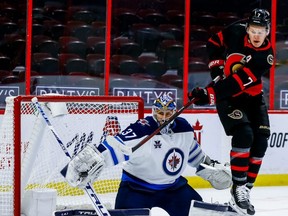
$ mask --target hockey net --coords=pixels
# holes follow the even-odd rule
[[[5,216],[20,215],[21,209],[21,203],[25,202],[25,194],[32,190],[57,189],[57,209],[78,208],[92,208],[90,202],[89,198],[85,196],[83,190],[69,186],[59,171],[69,162],[69,158],[65,155],[33,103],[31,103],[32,97],[27,96],[7,97],[5,113],[1,121],[0,138],[0,215]],[[38,100],[49,114],[49,119],[64,144],[67,148],[71,156],[77,154],[82,148],[88,144],[98,144],[107,134],[113,135],[133,122],[144,115],[144,109],[143,100],[138,97],[93,97],[83,96],[79,97],[75,96],[38,96]],[[107,208],[113,208],[115,195],[120,181],[121,173],[121,165],[105,169],[97,180],[93,185],[102,202],[107,205]],[[53,104],[64,105],[66,113],[65,115],[57,115],[58,110],[53,110]]]

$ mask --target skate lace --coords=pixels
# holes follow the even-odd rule
[[[237,186],[235,191],[237,198],[240,202],[243,201],[249,201],[250,194],[249,193],[249,189],[244,185],[240,186]]]

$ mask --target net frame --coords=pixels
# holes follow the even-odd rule
[[[9,113],[13,115],[13,127],[14,141],[13,145],[14,151],[13,150],[14,155],[13,170],[14,168],[13,177],[14,181],[13,194],[14,215],[21,215],[21,198],[22,194],[21,189],[21,102],[30,102],[34,96],[19,96],[14,98],[14,106],[13,113]],[[125,96],[121,97],[122,96],[62,96],[49,95],[45,96],[37,96],[39,102],[73,102],[96,102],[111,103],[134,102],[138,104],[138,119],[144,117],[144,103],[142,98],[133,96],[129,97]]]

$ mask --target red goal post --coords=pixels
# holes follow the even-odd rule
[[[69,161],[59,146],[40,115],[31,100],[35,96],[19,96],[6,98],[6,108],[1,122],[0,135],[0,216],[20,215],[23,210],[21,203],[25,202],[25,197],[28,192],[32,190],[39,190],[52,189],[57,191],[57,209],[73,208],[73,206],[90,208],[90,199],[86,198],[82,190],[77,188],[73,188],[66,183],[65,179],[61,176],[60,171]],[[66,146],[69,152],[72,156],[88,144],[98,144],[104,135],[118,132],[126,127],[131,123],[144,116],[144,103],[142,98],[138,97],[100,96],[64,96],[48,95],[46,96],[37,96],[39,103],[48,111],[50,120],[62,141]],[[120,181],[121,167],[115,166],[104,171],[93,185],[97,193],[108,207],[113,208],[113,200]]]

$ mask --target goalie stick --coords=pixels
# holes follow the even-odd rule
[[[169,124],[177,117],[186,109],[191,105],[198,99],[194,98],[188,102],[174,113],[171,117],[156,129],[153,133],[146,137],[137,144],[131,149],[132,153],[134,152],[144,144],[148,141],[154,136],[157,134],[165,127]],[[213,81],[206,86],[208,87],[213,85],[220,80],[221,76],[217,76],[216,78],[212,80]]]
[[[110,214],[106,208],[101,202],[94,189],[91,183],[87,183],[87,184],[84,189],[85,192],[89,197],[92,203],[95,210],[99,216],[110,216]],[[45,121],[45,122],[57,141],[59,145],[67,157],[71,158],[70,154],[57,133],[54,128],[45,112],[38,101],[38,99],[39,98],[35,97],[31,99],[33,100],[32,101],[36,106],[39,112],[42,116]]]

